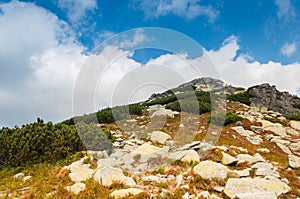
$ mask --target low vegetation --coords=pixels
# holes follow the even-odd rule
[[[226,126],[230,124],[235,123],[242,120],[242,117],[241,117],[234,113],[230,112],[223,112],[216,114],[212,115],[209,119],[209,123],[211,123],[217,126]]]
[[[300,114],[294,114],[286,117],[288,118],[286,119],[293,120],[300,121]]]
[[[241,92],[243,93],[234,94],[227,96],[227,98],[229,101],[233,101],[242,103],[248,105],[252,104],[251,103],[250,98],[250,94],[247,92]]]
[[[44,123],[40,118],[37,121],[31,124],[23,125],[20,129],[19,127],[11,128],[2,128],[0,131],[0,167],[9,166],[16,166],[41,163],[44,162],[54,162],[66,158],[67,156],[76,152],[86,150],[87,148],[91,150],[96,150],[111,149],[112,145],[109,139],[112,139],[110,131],[100,131],[100,128],[93,124],[78,123],[76,126],[72,125],[67,125],[63,123],[54,124],[50,122]]]

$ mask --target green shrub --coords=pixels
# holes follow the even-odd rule
[[[80,136],[81,139],[87,150],[97,151],[101,151],[106,150],[111,153],[112,147],[112,143],[113,136],[112,136],[110,131],[106,130],[102,131],[96,124],[86,124],[82,122],[77,122],[76,127],[77,131]]]
[[[242,93],[234,94],[227,96],[227,99],[230,101],[234,101],[238,102],[248,105],[252,104],[251,103],[250,98],[250,94],[248,92],[244,92]]]
[[[167,105],[166,106],[167,109],[171,109],[171,110],[180,112],[182,111],[195,114],[200,114],[208,112],[212,111],[211,110],[211,104],[204,101],[205,102],[200,101],[196,102],[194,98],[187,98],[179,101],[177,101],[170,103]],[[197,111],[197,107],[198,105],[198,109]],[[182,107],[180,105],[181,103]]]
[[[51,122],[45,123],[39,121],[31,124],[23,125],[20,129],[19,127],[11,128],[2,128],[0,131],[0,166],[5,166],[10,165],[14,166],[32,164],[32,163],[51,162],[56,161],[65,158],[69,155],[79,151],[85,150],[85,148],[81,141],[81,140],[76,131],[75,126],[71,126],[61,123],[53,125]]]
[[[287,119],[292,120],[300,121],[300,114],[294,114],[287,116]]]
[[[106,108],[104,109],[103,109],[97,112],[96,115],[99,123],[111,123],[115,122],[115,121],[111,108]]]
[[[299,109],[300,109],[300,104],[294,104],[293,107]]]
[[[129,105],[129,113],[132,115],[142,115],[143,111],[143,110],[146,108],[139,103],[135,103],[137,104],[133,104]]]
[[[149,106],[157,104],[163,105],[167,104],[171,102],[173,102],[177,100],[177,98],[174,94],[170,94],[167,96],[163,97],[159,97],[155,99],[145,103],[147,104],[145,105]]]
[[[226,126],[228,125],[242,120],[242,117],[239,116],[231,112],[220,112],[222,113],[215,114],[209,117],[209,123],[211,123],[217,126]]]

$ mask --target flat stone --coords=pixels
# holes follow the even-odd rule
[[[266,131],[270,131],[279,136],[283,137],[287,136],[285,128],[280,124],[278,123],[273,123],[273,125],[271,126],[269,126],[263,129]]]
[[[65,187],[66,190],[76,195],[80,194],[78,193],[86,189],[86,185],[84,183],[78,182],[76,183],[71,186],[69,186]]]
[[[249,177],[250,175],[250,173],[251,169],[249,168],[245,168],[247,169],[239,170],[235,170],[232,172],[236,173],[239,177]]]
[[[270,150],[266,148],[260,148],[256,150],[259,152],[266,153],[270,153]]]
[[[130,177],[126,177],[121,169],[113,168],[109,168],[105,167],[97,170],[94,176],[94,180],[103,185],[104,186],[109,186],[113,184],[115,182],[119,182],[124,184],[128,186],[135,186],[136,184],[134,180]]]
[[[157,143],[165,145],[167,140],[171,140],[173,138],[170,135],[161,131],[153,131],[151,134],[150,139],[153,143]]]
[[[197,174],[204,179],[210,179],[208,180],[215,179],[224,179],[226,178],[229,171],[229,169],[225,166],[219,163],[218,163],[208,160],[201,162],[194,167],[193,171]]]
[[[290,167],[296,169],[296,168],[300,168],[300,157],[293,155],[288,155],[289,165]]]
[[[199,162],[200,160],[198,153],[194,150],[183,150],[185,151],[180,151],[174,152],[169,154],[170,159],[176,160],[180,160],[184,162]]]
[[[82,170],[78,170],[75,172],[69,173],[69,175],[70,179],[74,182],[78,182],[85,181],[93,177],[93,176],[95,172],[93,169],[85,168],[80,169]]]
[[[300,136],[300,132],[292,128],[288,127],[286,127],[286,130],[287,134],[294,136]]]
[[[117,199],[119,198],[123,198],[130,195],[137,195],[145,191],[141,190],[143,189],[133,188],[130,188],[126,189],[116,190],[111,193],[110,196]]]
[[[291,189],[288,185],[284,183],[279,180],[270,180],[259,178],[240,178],[242,179],[236,178],[229,178],[226,184],[224,192],[229,198],[236,198],[237,195],[242,194],[254,194],[264,192],[275,192],[277,197],[278,196],[282,194],[289,192]]]
[[[113,167],[115,167],[123,164],[123,162],[113,157],[108,157],[110,158],[99,159],[97,163],[99,167],[100,166]]]
[[[250,126],[251,130],[255,132],[257,134],[262,134],[264,132],[264,128],[263,127],[255,126]]]
[[[238,159],[238,163],[246,162],[250,162],[248,163],[253,164],[259,162],[265,162],[265,159],[259,154],[257,153],[253,156],[252,156],[248,154],[238,154],[236,158]]]
[[[238,194],[236,195],[236,199],[277,199],[275,192],[256,192],[254,193],[244,193]]]
[[[154,146],[148,143],[146,143],[142,145],[138,147],[138,148],[131,152],[131,154],[134,158],[136,156],[140,156],[139,162],[146,162],[151,158],[156,158],[159,156],[163,157],[167,157],[168,156],[168,152],[170,148],[169,146],[166,146],[162,148]]]
[[[229,165],[236,164],[238,161],[239,160],[226,153],[222,152],[222,158],[221,163],[225,165]]]
[[[296,121],[292,120],[290,122],[291,127],[299,131],[300,131],[300,121]]]

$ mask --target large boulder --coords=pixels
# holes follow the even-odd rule
[[[281,181],[277,179],[271,179],[269,180],[261,178],[231,178],[227,181],[224,191],[224,193],[230,198],[235,198],[239,195],[242,194],[246,194],[255,195],[259,193],[266,192],[273,192],[278,196],[285,193],[289,192],[291,189],[288,185]]]
[[[161,131],[154,131],[151,133],[151,137],[150,138],[153,143],[157,143],[165,145],[167,140],[171,140],[172,138],[171,136],[166,133],[165,133]]]
[[[122,169],[104,167],[97,170],[94,176],[94,180],[103,185],[104,186],[111,186],[114,182],[118,182],[124,184],[128,186],[135,186],[136,184],[134,180],[130,177],[128,177],[124,175]]]
[[[204,161],[203,161],[196,165],[193,170],[196,174],[200,175],[201,178],[206,179],[210,179],[208,180],[215,179],[220,179],[222,180],[226,178],[229,171],[229,169],[225,166],[219,163],[218,163],[208,160]]]

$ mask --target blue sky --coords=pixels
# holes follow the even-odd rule
[[[296,0],[245,0],[241,1],[225,0],[128,0],[121,1],[113,0],[55,0],[15,1],[0,0],[0,65],[1,69],[0,80],[0,126],[12,126],[34,121],[36,117],[41,117],[47,120],[60,121],[73,115],[72,101],[74,86],[79,73],[86,60],[93,57],[94,49],[102,42],[125,31],[136,29],[132,33],[132,39],[125,44],[135,45],[152,39],[142,29],[146,27],[154,27],[165,28],[176,31],[200,44],[214,64],[221,75],[221,79],[231,84],[245,87],[260,83],[267,82],[274,84],[281,90],[286,90],[295,94],[300,94],[299,76],[300,72],[300,35],[300,2]],[[153,64],[172,65],[173,69],[187,71],[178,59],[177,53],[192,63],[197,64],[201,63],[201,53],[179,48],[185,45],[183,41],[174,41],[179,49],[175,52],[153,49],[141,50],[134,52],[116,44],[98,51],[98,56],[107,59],[101,61],[106,64],[112,58],[127,52],[127,55],[115,64],[116,69],[112,71],[112,81],[119,82],[131,65],[136,65],[144,67]],[[98,86],[106,96],[111,90],[112,82],[107,82],[106,86]],[[136,99],[144,99],[154,91],[163,90],[151,88]],[[109,104],[104,100],[93,107],[96,110]],[[110,87],[106,92],[105,87]],[[165,37],[165,43],[169,37]]]
[[[300,2],[295,0],[270,0],[260,1],[246,0],[242,1],[226,0],[201,1],[193,0],[178,1],[174,0],[165,0],[155,3],[151,1],[132,0],[126,1],[102,1],[91,0],[85,1],[85,5],[76,1],[49,0],[47,1],[23,1],[26,2],[32,2],[48,10],[53,13],[60,19],[71,25],[76,34],[76,39],[90,50],[93,49],[94,45],[111,34],[122,32],[133,28],[144,27],[162,27],[172,29],[183,33],[193,38],[203,46],[208,49],[217,49],[222,41],[231,35],[235,35],[238,39],[241,47],[240,52],[248,54],[260,62],[267,62],[271,60],[285,63],[291,63],[299,60],[300,53],[296,51],[299,44],[300,18],[299,14],[297,14],[300,9]],[[191,15],[188,6],[193,7],[201,6],[203,10]],[[285,44],[291,46],[295,45],[295,49],[284,53],[281,51]],[[166,6],[174,4],[173,8],[160,11],[154,6]],[[176,2],[182,2],[182,14],[176,7]]]

